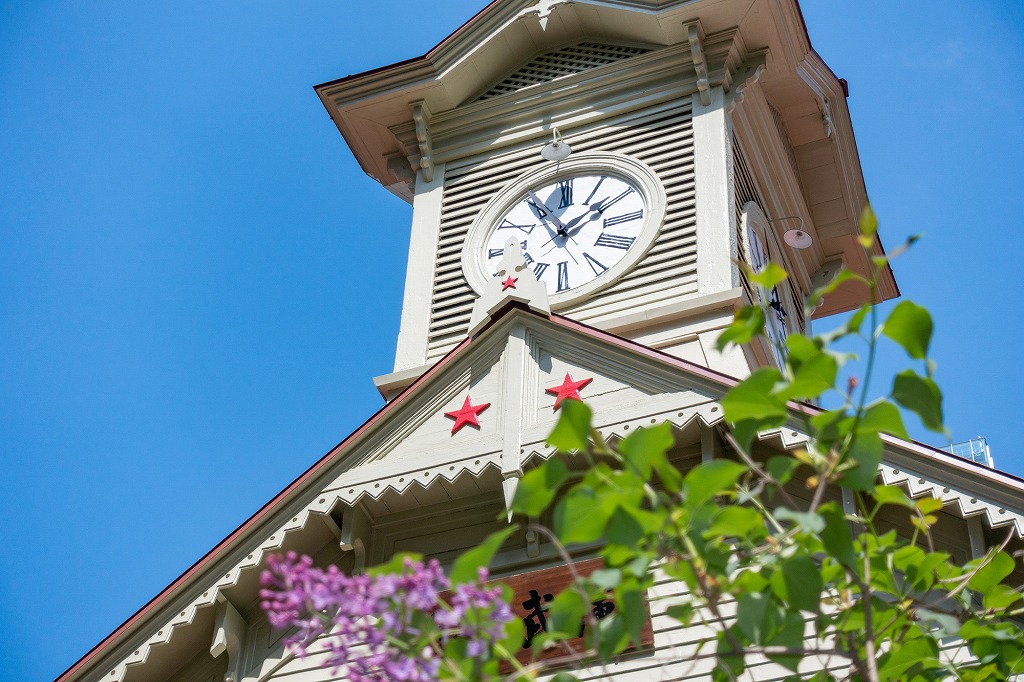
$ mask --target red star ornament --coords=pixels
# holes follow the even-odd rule
[[[502,289],[503,292],[510,288],[515,289],[518,278],[514,278],[509,275],[502,283],[503,288]]]
[[[446,417],[453,418],[455,422],[450,433],[454,434],[467,424],[475,426],[479,428],[480,424],[477,418],[478,414],[487,409],[491,404],[485,403],[477,405],[472,405],[471,398],[468,394],[463,405],[459,410],[444,413]]]
[[[593,381],[592,377],[578,381],[574,381],[569,373],[566,373],[563,383],[559,386],[545,389],[545,392],[556,396],[553,410],[557,410],[564,399],[571,399],[582,400],[579,391]]]

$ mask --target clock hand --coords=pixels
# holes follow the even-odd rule
[[[560,235],[559,231],[551,227],[543,215],[541,218],[541,223],[551,238],[545,244],[550,242]]]
[[[545,256],[556,248],[561,248],[572,259],[574,263],[579,264],[579,262],[576,258],[571,252],[568,248],[568,244],[567,242],[560,247],[557,243],[546,251],[542,253],[540,257],[544,257]]]
[[[528,190],[528,195],[530,196],[538,210],[542,210],[545,218],[550,218],[557,228],[559,234],[563,234],[565,230],[565,226],[554,212],[542,201],[540,199],[532,190]]]
[[[590,221],[597,220],[607,208],[601,205],[611,197],[607,197],[591,205],[589,211],[570,221],[565,227],[565,236],[572,237],[581,230],[584,226],[581,222],[585,220]]]

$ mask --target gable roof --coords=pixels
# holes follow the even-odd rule
[[[389,129],[411,121],[410,103],[419,101],[427,112],[437,114],[458,108],[473,100],[537,55],[583,39],[664,46],[688,42],[686,23],[699,20],[708,35],[742,25],[743,43],[750,49],[770,48],[775,62],[770,77],[795,77],[797,65],[809,55],[829,74],[834,91],[841,97],[845,87],[813,51],[797,0],[772,4],[773,21],[751,18],[753,4],[747,0],[572,0],[495,0],[422,56],[315,85],[314,89],[363,168],[372,177],[390,186],[387,155],[399,150]]]
[[[448,404],[460,404],[468,386],[476,403],[502,400],[501,392],[510,390],[509,371],[491,371],[513,343],[521,344],[547,371],[529,375],[538,386],[569,369],[605,376],[605,387],[593,397],[598,405],[604,399],[607,410],[595,410],[595,421],[607,438],[626,435],[628,428],[655,420],[669,420],[681,428],[696,419],[709,426],[722,420],[716,399],[739,380],[561,316],[543,316],[513,301],[474,337],[468,338],[325,455],[59,677],[57,682],[87,679],[122,680],[129,665],[146,662],[152,646],[169,642],[175,629],[192,623],[198,611],[216,603],[219,593],[258,573],[265,552],[278,550],[289,533],[305,528],[309,515],[324,515],[339,499],[352,506],[362,498],[409,491],[414,474],[428,468],[429,480],[420,487],[454,481],[463,475],[479,477],[489,471],[492,484],[503,464],[500,453],[443,461],[447,470],[425,461],[401,462],[382,474],[368,476],[367,461],[379,464],[382,458],[366,458],[374,439],[401,431],[399,441],[422,442],[425,433],[447,432],[451,422],[441,417]],[[908,487],[913,495],[929,493],[958,508],[963,516],[983,514],[991,527],[1011,525],[1024,536],[1024,480],[927,446],[887,437],[883,481]],[[551,417],[524,424],[514,450],[525,452],[518,464],[530,456],[548,457],[555,453],[543,443],[555,417],[549,403],[523,401],[522,413]],[[787,447],[802,441],[795,418],[792,424],[761,437],[780,439]],[[514,416],[497,404],[490,416],[496,421]],[[818,410],[807,404],[792,404],[793,413]],[[490,434],[465,434],[479,445]],[[467,378],[476,371],[476,385]]]

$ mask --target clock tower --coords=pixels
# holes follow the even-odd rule
[[[672,425],[671,464],[684,474],[701,461],[736,457],[726,437],[721,398],[751,368],[779,363],[771,342],[808,327],[813,318],[851,309],[866,300],[866,291],[843,284],[810,312],[800,304],[806,291],[829,280],[842,265],[865,274],[869,267],[856,235],[866,196],[845,98],[846,88],[811,48],[796,0],[496,0],[423,57],[321,85],[315,89],[361,165],[376,180],[414,207],[401,329],[393,373],[375,379],[387,403],[59,678],[58,682],[284,682],[338,679],[339,672],[320,667],[325,651],[297,659],[260,609],[259,576],[271,555],[293,551],[350,574],[411,551],[450,565],[457,556],[507,524],[519,481],[534,464],[557,455],[571,470],[585,467],[582,456],[559,453],[547,442],[567,398],[584,399],[593,408],[595,430],[610,443],[659,421]],[[958,562],[981,556],[993,545],[1024,553],[1024,481],[916,443],[886,438],[878,481],[942,500],[936,537]],[[706,679],[713,663],[696,655],[712,631],[700,625],[682,629],[656,598],[639,649],[605,667],[578,671],[582,679]],[[490,567],[514,591],[513,606],[540,607],[536,584],[569,584],[562,548],[523,523],[512,530]],[[716,353],[715,341],[740,306],[753,302],[765,307],[767,343]],[[762,461],[806,444],[806,405],[792,410],[785,425],[759,433],[750,455]],[[784,266],[791,277],[769,291],[749,286],[743,272],[771,261]],[[750,665],[752,679],[780,679],[787,674],[765,659]],[[678,594],[685,587],[662,576],[651,590],[656,597]],[[787,488],[793,500],[805,499],[811,486],[796,473]],[[829,498],[855,509],[850,491],[828,490]],[[889,272],[878,290],[884,299],[899,293]],[[598,545],[570,546],[582,566]],[[1017,566],[1012,582],[1024,582],[1024,567]]]
[[[815,311],[803,310],[804,295],[843,266],[865,273],[869,265],[856,241],[858,217],[867,200],[846,103],[847,84],[834,75],[811,48],[797,3],[777,0],[707,2],[505,0],[494,2],[423,57],[316,86],[319,96],[365,171],[414,207],[404,302],[394,372],[375,380],[386,398],[397,393],[468,336],[472,307],[494,269],[507,237],[517,237],[528,265],[547,288],[553,312],[734,376],[777,361],[772,345],[791,331],[807,331],[812,318],[848,310],[863,302],[867,293],[852,286],[839,289]],[[761,301],[768,307],[768,341],[747,350],[715,351],[713,342],[741,305]],[[792,276],[770,292],[758,292],[747,283],[739,263],[761,266],[770,260],[781,264]],[[899,294],[890,272],[879,290],[884,299]],[[539,153],[553,138],[565,156]]]

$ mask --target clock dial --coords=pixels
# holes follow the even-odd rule
[[[765,331],[770,343],[772,351],[779,366],[783,366],[785,359],[781,350],[789,333],[785,308],[782,303],[781,293],[777,285],[767,291],[761,287],[756,287],[759,300],[765,313]],[[751,268],[756,272],[762,271],[769,261],[767,251],[759,234],[752,222],[748,220],[747,227],[747,245]]]
[[[567,292],[591,282],[619,263],[634,246],[644,227],[647,207],[642,193],[630,182],[613,175],[588,174],[560,179],[529,190],[503,215],[488,235],[483,252],[485,271],[494,273],[501,258],[504,245],[509,236],[515,236],[519,241],[528,265],[552,295]]]

